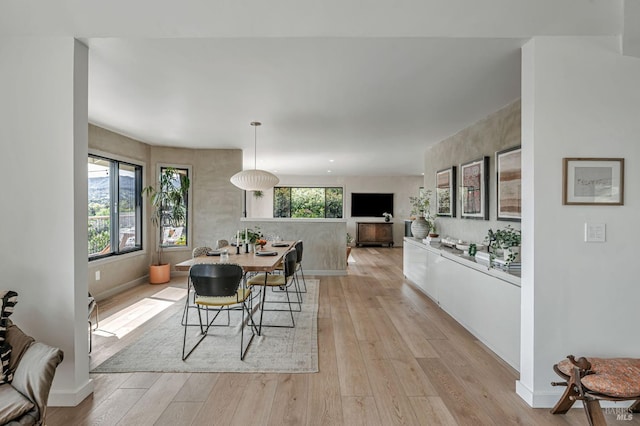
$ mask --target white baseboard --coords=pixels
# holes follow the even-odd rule
[[[70,391],[66,390],[61,390],[52,388],[49,395],[48,402],[48,406],[55,407],[74,407],[81,403],[86,397],[93,393],[94,387],[93,379],[89,379],[84,385],[75,390]]]
[[[518,380],[516,382],[516,393],[529,405],[533,408],[553,408],[559,400],[565,389],[565,387],[558,387],[559,391],[551,391],[533,392]],[[600,401],[601,408],[613,408],[620,409],[627,408],[632,405],[635,401],[623,401],[619,402],[607,401]],[[582,408],[582,404],[581,401],[577,401],[572,408]]]

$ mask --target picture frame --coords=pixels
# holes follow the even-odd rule
[[[436,172],[436,192],[435,196],[436,204],[436,215],[439,216],[456,217],[456,166],[452,166],[450,167]]]
[[[624,205],[624,158],[563,158],[563,205]]]
[[[461,214],[461,218],[489,220],[489,192],[488,194],[489,181],[488,170],[490,161],[488,155],[481,158],[460,165],[461,184],[460,188]]]
[[[496,172],[496,186],[497,218],[499,220],[520,222],[522,215],[522,197],[521,186],[522,182],[521,163],[521,146],[516,146],[500,151],[496,152],[496,160],[495,164]]]

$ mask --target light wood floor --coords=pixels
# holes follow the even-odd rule
[[[357,262],[350,264],[347,277],[320,277],[320,296],[318,320],[319,374],[174,373],[141,373],[93,374],[96,392],[74,408],[49,408],[47,425],[212,425],[216,424],[259,425],[506,425],[585,425],[587,420],[582,411],[574,408],[568,415],[550,415],[547,409],[530,409],[514,392],[518,374],[402,277],[402,248],[353,248],[352,255]],[[122,338],[94,335],[91,367],[96,366],[142,333],[167,318],[171,309],[162,310],[144,301],[154,300],[151,296],[169,286],[185,288],[186,277],[178,277],[167,285],[143,285],[100,303],[101,324],[124,330]],[[640,424],[637,414],[632,422],[616,423],[615,414],[606,414],[610,424]],[[150,310],[156,315],[134,329],[138,317],[146,319]]]

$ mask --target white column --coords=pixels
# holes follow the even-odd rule
[[[18,304],[12,319],[28,334],[39,340],[64,350],[64,360],[57,370],[50,398],[50,405],[76,405],[93,391],[89,376],[87,325],[87,123],[88,49],[72,38],[7,37],[0,40],[0,142],[3,159],[0,175],[3,199],[0,218],[3,229],[0,241],[0,268],[3,272],[2,288],[14,289],[19,293]]]

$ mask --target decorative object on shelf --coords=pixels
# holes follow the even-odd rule
[[[426,220],[424,216],[419,216],[414,220],[412,221],[411,228],[412,233],[414,237],[420,239],[424,239],[429,233],[430,227],[431,229],[430,223]]]
[[[160,238],[160,231],[163,231],[165,227],[175,227],[184,226],[186,219],[186,207],[185,205],[190,184],[189,176],[180,173],[174,168],[167,166],[159,176],[159,187],[149,186],[142,189],[142,194],[148,197],[153,209],[151,215],[151,222],[157,229],[156,236]],[[162,239],[158,245],[158,263],[150,265],[149,274],[149,282],[153,284],[167,283],[170,279],[170,264],[164,263],[162,258],[164,245]]]
[[[624,158],[563,158],[563,205],[624,205]]]
[[[252,122],[250,123],[254,128],[254,169],[250,170],[244,170],[233,175],[230,179],[232,184],[241,189],[249,191],[263,191],[272,188],[279,183],[279,178],[267,171],[257,169],[257,127],[262,124],[259,122]]]
[[[512,227],[508,224],[505,228],[494,231],[490,228],[484,241],[488,241],[489,250],[492,262],[498,256],[502,255],[505,262],[505,266],[509,267],[512,262],[519,262],[520,258],[521,230]]]
[[[385,212],[381,215],[384,217],[385,222],[389,222],[392,217],[392,214]]]
[[[455,209],[456,205],[456,166],[449,167],[451,168],[441,170],[436,172],[436,194],[435,198],[436,204],[436,216],[444,216],[455,217],[456,213]]]
[[[497,220],[521,221],[521,156],[521,146],[517,146],[496,153],[497,216]]]
[[[489,220],[489,208],[488,179],[489,157],[484,157],[461,165],[461,178],[462,180],[460,189],[461,203],[461,218]]]
[[[433,224],[429,214],[430,206],[430,198],[432,191],[421,189],[419,196],[415,197],[409,197],[410,203],[412,207],[410,214],[416,217],[411,224],[411,230],[414,237],[420,239],[424,239],[432,228]]]

